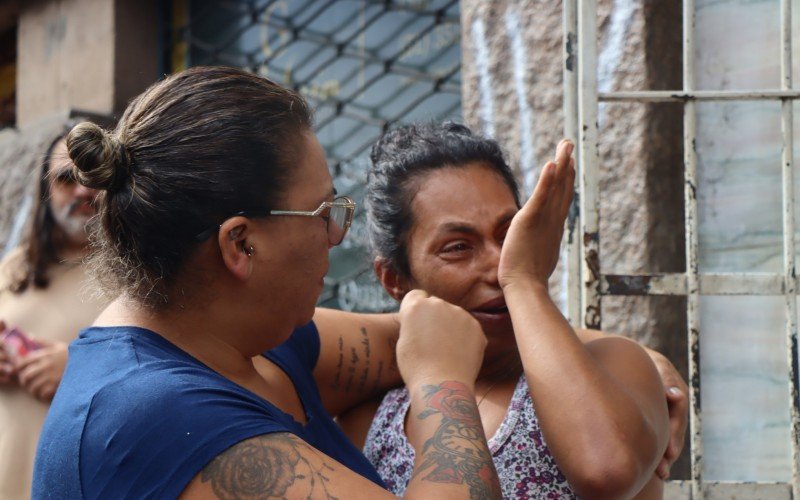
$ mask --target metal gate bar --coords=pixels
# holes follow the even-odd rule
[[[710,101],[782,100],[787,99],[800,99],[800,91],[787,89],[785,90],[753,90],[731,91],[686,90],[682,91],[631,91],[604,93],[599,93],[599,101],[604,102],[637,102],[642,103],[665,102]]]
[[[697,156],[696,151],[696,102],[691,100],[684,104],[684,201],[687,302],[687,320],[689,368],[688,372],[690,391],[690,413],[689,430],[690,434],[692,495],[696,498],[702,497],[703,452],[702,447],[702,424],[699,357],[700,353],[699,332],[699,308],[698,257],[696,179]],[[682,45],[683,81],[683,90],[690,92],[694,91],[694,52],[695,4],[694,0],[684,0],[682,17],[683,23]]]
[[[599,182],[598,167],[599,161],[598,138],[598,106],[597,63],[597,7],[596,0],[578,0],[578,72],[579,92],[578,99],[580,128],[578,142],[578,148],[581,160],[580,178],[579,203],[581,216],[582,252],[582,276],[584,283],[581,297],[583,324],[588,328],[601,329],[599,249]]]
[[[583,326],[597,328],[601,325],[600,301],[601,295],[665,295],[686,296],[690,395],[690,432],[691,478],[689,482],[673,481],[673,491],[696,498],[716,498],[733,495],[771,496],[800,499],[800,396],[798,392],[797,285],[795,263],[795,218],[793,159],[793,103],[800,98],[800,91],[792,89],[791,0],[780,0],[781,22],[781,89],[728,91],[695,90],[695,0],[683,0],[682,50],[683,60],[683,89],[674,91],[651,91],[597,92],[597,0],[572,0],[564,2],[564,93],[565,135],[578,138],[580,192],[580,225],[582,232],[581,262],[584,280],[580,300]],[[783,295],[785,299],[785,323],[789,380],[792,469],[791,483],[748,483],[703,481],[702,421],[699,346],[699,299],[701,295]],[[597,119],[599,102],[680,102],[684,104],[684,192],[686,273],[624,275],[601,274],[599,254],[598,128]],[[696,107],[698,101],[764,101],[781,100],[783,246],[784,260],[783,273],[700,273],[698,266]],[[568,295],[570,305],[577,301],[577,293],[569,286]],[[570,281],[581,279],[573,267],[568,267]],[[568,239],[568,255],[574,258],[574,242]],[[573,83],[576,58],[578,63],[577,85]],[[577,55],[575,51],[575,29],[577,29]],[[572,96],[573,88],[578,93],[577,100]]]
[[[575,327],[582,326],[581,293],[582,289],[581,276],[581,239],[578,232],[581,227],[579,203],[580,203],[581,163],[580,149],[576,147],[574,154],[576,161],[575,194],[565,228],[566,240],[564,263],[564,271],[567,275],[566,286],[566,315],[569,322]],[[578,86],[576,52],[577,52],[576,41],[577,26],[576,1],[564,1],[563,12],[563,57],[564,137],[578,144],[579,127],[578,116]]]
[[[783,210],[783,230],[786,325],[790,407],[790,432],[792,443],[792,487],[794,499],[800,498],[800,453],[797,449],[800,445],[800,401],[798,397],[797,372],[798,353],[797,336],[797,309],[795,255],[795,216],[793,162],[793,100],[787,97],[781,102]],[[792,54],[791,5],[789,0],[781,0],[781,90],[788,91],[792,89]]]

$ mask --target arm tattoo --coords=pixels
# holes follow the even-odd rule
[[[363,393],[366,386],[368,376],[370,367],[371,355],[370,342],[367,330],[364,326],[360,328],[362,338],[360,342],[364,348],[364,366],[360,377],[358,390]]]
[[[422,420],[432,415],[441,415],[442,420],[434,435],[424,443],[421,464],[416,470],[415,475],[424,474],[423,480],[441,483],[464,484],[468,486],[471,499],[483,499],[502,498],[492,459],[486,445],[480,416],[476,406],[474,396],[459,383],[450,381],[437,385],[424,386],[426,409],[416,417]]]
[[[286,497],[288,489],[292,489],[292,496],[336,500],[328,491],[329,472],[335,470],[323,460],[318,467],[298,452],[303,444],[301,440],[285,433],[276,433],[256,437],[239,443],[219,455],[201,471],[201,482],[210,482],[215,495],[221,499],[258,498]]]
[[[360,329],[360,337],[356,343],[350,343],[346,345],[342,336],[338,337],[338,361],[335,374],[329,386],[333,390],[349,393],[355,389],[361,394],[380,392],[380,379],[383,369],[383,361],[379,360],[376,367],[377,375],[374,384],[369,382],[370,377],[372,346],[370,336],[367,328],[363,326]]]
[[[338,341],[339,354],[337,366],[337,371],[331,385],[332,389],[338,389],[340,386],[340,382],[343,366],[344,354],[343,339],[340,335]]]

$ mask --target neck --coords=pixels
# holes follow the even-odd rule
[[[96,324],[103,326],[115,326],[124,325],[142,327],[154,332],[220,374],[232,380],[242,380],[256,373],[252,361],[253,354],[244,351],[242,347],[237,345],[236,339],[224,335],[228,332],[239,331],[245,327],[218,315],[205,313],[217,307],[180,309],[175,307],[162,311],[154,311],[141,306],[128,298],[118,298],[99,317]]]
[[[75,241],[67,236],[61,229],[55,228],[53,238],[54,245],[56,249],[57,258],[63,262],[73,262],[82,260],[88,253],[89,249],[89,245],[87,239],[82,239],[79,241]]]
[[[512,380],[516,381],[523,372],[523,368],[520,356],[518,351],[516,348],[499,354],[492,355],[486,354],[484,360],[483,364],[478,376],[478,382],[485,383],[495,383]]]

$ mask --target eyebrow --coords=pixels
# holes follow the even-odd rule
[[[54,181],[63,179],[68,178],[73,178],[74,174],[72,168],[73,167],[66,167],[64,168],[57,168],[51,169],[47,172],[46,177],[50,180]]]
[[[474,226],[464,222],[446,222],[439,227],[439,233],[454,233],[477,234],[479,231]],[[508,222],[513,218],[516,212],[514,213],[507,213],[497,219],[495,226],[499,226]]]

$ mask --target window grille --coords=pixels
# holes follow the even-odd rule
[[[369,150],[383,132],[399,124],[425,120],[460,120],[461,110],[460,34],[459,6],[457,0],[173,0],[168,55],[173,71],[195,65],[231,65],[245,68],[300,91],[316,110],[315,130],[326,153],[337,190],[352,197],[360,204],[363,193]],[[396,306],[374,279],[368,254],[363,210],[358,210],[350,233],[341,246],[332,251],[330,272],[320,303],[351,310],[382,310]]]
[[[765,90],[720,91],[699,90],[695,89],[695,31],[696,9],[695,0],[683,0],[683,88],[667,91],[599,92],[597,82],[597,0],[568,0],[564,2],[565,98],[565,135],[577,140],[579,209],[574,225],[580,229],[581,238],[571,238],[576,243],[568,247],[569,262],[568,301],[573,321],[595,329],[601,326],[601,297],[613,295],[663,295],[686,296],[690,395],[690,430],[691,479],[687,482],[675,481],[668,485],[667,496],[702,498],[800,498],[800,397],[798,393],[798,365],[795,251],[795,219],[793,145],[793,102],[800,98],[800,92],[792,88],[792,69],[791,0],[780,0],[780,88]],[[702,418],[699,343],[700,339],[699,300],[701,295],[775,295],[784,297],[788,375],[786,395],[789,399],[792,473],[790,482],[766,483],[724,483],[703,480]],[[599,252],[598,109],[600,102],[675,102],[683,104],[684,124],[684,191],[686,272],[671,274],[621,275],[603,274]],[[782,137],[781,169],[782,173],[783,273],[727,272],[701,273],[698,265],[697,168],[697,103],[714,101],[780,101]]]

